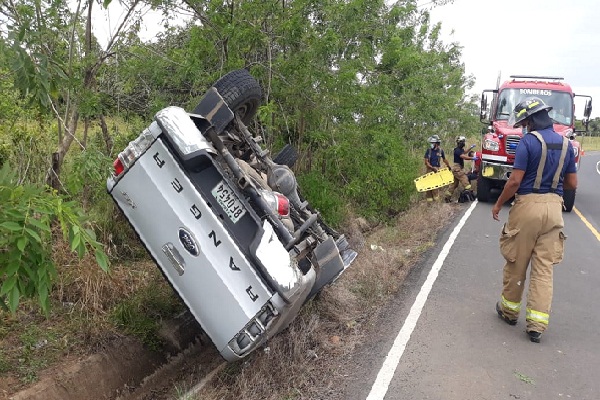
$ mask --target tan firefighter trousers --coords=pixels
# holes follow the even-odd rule
[[[445,196],[447,199],[451,198],[455,190],[458,188],[459,184],[462,184],[463,189],[467,190],[471,189],[471,184],[461,165],[456,163],[452,166],[451,170],[454,176],[454,181],[452,185],[447,189]]]
[[[426,200],[429,202],[431,202],[439,200],[439,190],[441,189],[432,189],[425,192]],[[433,172],[437,170],[432,168],[426,167],[426,173]],[[441,167],[436,167],[438,171],[439,169],[440,171]]]
[[[562,214],[562,197],[555,194],[537,194],[517,195],[510,210],[507,223],[503,227],[500,238],[500,251],[506,262],[503,273],[502,311],[510,319],[517,319],[521,308],[521,303],[528,266],[531,262],[530,279],[527,300],[526,318],[528,331],[542,332],[547,328],[553,293],[553,265],[562,261],[563,256],[565,236],[562,230],[564,225]]]

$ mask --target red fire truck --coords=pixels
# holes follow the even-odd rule
[[[500,77],[497,82],[496,89],[487,89],[483,91],[481,99],[480,119],[487,127],[482,136],[481,159],[479,166],[477,185],[477,196],[479,201],[486,202],[490,200],[491,192],[495,188],[502,189],[512,171],[516,148],[522,136],[522,130],[508,125],[509,117],[516,105],[525,98],[533,96],[539,97],[547,104],[554,108],[548,113],[553,120],[555,131],[566,136],[570,139],[574,149],[577,167],[578,169],[582,152],[581,144],[575,139],[577,134],[587,131],[592,108],[592,96],[574,94],[570,86],[559,77],[529,76],[515,75],[500,85]],[[583,113],[582,125],[584,129],[576,130],[575,121],[575,97],[586,97]],[[575,190],[564,190],[565,211],[570,212],[574,204],[575,196]],[[491,103],[488,103],[487,93],[492,93]]]

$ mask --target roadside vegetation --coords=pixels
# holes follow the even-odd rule
[[[262,354],[251,357],[252,364],[283,369],[286,361],[304,376],[315,376],[312,368],[326,368],[326,356],[309,363],[310,354],[344,354],[360,341],[370,314],[396,290],[410,263],[431,245],[431,228],[452,214],[454,208],[443,204],[434,212],[420,203],[412,181],[421,174],[427,136],[439,134],[448,153],[457,134],[476,138],[480,129],[477,101],[466,96],[474,78],[465,74],[460,46],[439,40],[440,25],[431,24],[427,10],[411,0],[386,5],[383,1],[266,2],[128,1],[109,38],[94,37],[95,15],[102,11],[99,2],[25,1],[0,3],[0,256],[0,394],[7,395],[37,381],[42,370],[100,349],[106,342],[125,335],[138,336],[148,347],[162,346],[155,333],[160,321],[180,312],[183,308],[105,192],[105,181],[119,152],[147,126],[156,111],[173,104],[191,110],[208,87],[226,72],[246,66],[262,85],[264,101],[252,130],[274,154],[289,142],[300,152],[295,169],[302,191],[328,222],[351,237],[363,255],[335,288],[327,289],[317,300],[309,304],[287,334],[273,341],[270,354],[294,354],[288,361]],[[137,37],[144,12],[151,7],[164,11],[164,31],[148,42]],[[243,363],[230,366],[218,377],[241,399],[250,390],[240,378],[249,373]],[[273,398],[306,398],[295,391],[309,391],[310,381],[290,381]],[[590,123],[591,135],[584,138],[584,150],[600,149],[600,120]],[[192,22],[179,28],[175,23],[183,17]],[[214,398],[226,398],[221,389],[215,389]],[[434,7],[448,0],[435,0],[426,4]]]
[[[582,137],[577,138],[579,139],[581,143],[584,150],[585,151],[600,151],[600,136],[586,136]]]

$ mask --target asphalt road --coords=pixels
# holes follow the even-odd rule
[[[377,334],[358,351],[355,358],[356,373],[347,379],[345,399],[461,400],[470,399],[567,399],[590,400],[600,399],[600,333],[600,174],[595,170],[600,153],[586,153],[581,165],[575,208],[572,213],[564,213],[565,232],[568,236],[564,261],[555,267],[553,307],[548,330],[543,334],[541,344],[530,343],[525,331],[524,311],[516,326],[509,326],[498,318],[494,308],[501,295],[503,260],[497,247],[501,224],[491,218],[491,204],[476,203],[459,232],[455,228],[462,223],[458,220],[442,236],[421,267],[415,269],[408,278],[400,295],[390,307],[382,321]],[[508,217],[507,205],[500,214],[502,223]],[[432,283],[431,269],[440,271]],[[453,245],[445,244],[455,235]],[[423,289],[430,282],[430,290]],[[470,212],[466,204],[465,214]]]

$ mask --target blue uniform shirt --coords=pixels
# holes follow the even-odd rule
[[[464,159],[461,157],[464,153],[465,155],[464,149],[460,147],[456,147],[454,150],[454,163],[456,163],[460,165],[462,167],[464,167]]]
[[[541,152],[542,146],[538,139],[532,134],[526,134],[519,143],[516,150],[514,166],[515,169],[524,170],[525,174],[517,192],[519,194],[527,194],[532,193],[538,167],[541,157]],[[543,171],[541,184],[539,193],[546,193],[550,192],[552,182],[561,154],[561,150],[554,150],[548,149],[546,163]],[[556,193],[562,196],[563,192],[563,180],[564,174],[571,173],[576,173],[575,159],[573,148],[570,142],[568,144],[568,150],[564,160],[563,171],[560,177]],[[537,131],[542,137],[547,144],[554,143],[562,143],[563,137],[555,132],[552,128]]]
[[[439,167],[441,166],[440,161],[441,159],[445,159],[445,155],[443,149],[439,148],[435,150],[430,148],[426,151],[424,158],[428,159],[431,166],[435,167]]]

